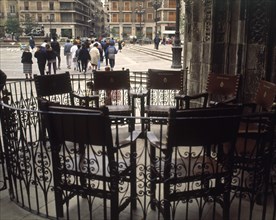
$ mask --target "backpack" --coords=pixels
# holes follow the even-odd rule
[[[108,50],[108,58],[111,59],[115,59],[116,50],[115,47],[109,47]]]

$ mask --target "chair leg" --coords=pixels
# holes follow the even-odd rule
[[[119,220],[119,204],[118,199],[119,201],[119,195],[118,182],[117,180],[115,184],[115,179],[114,182],[111,182],[111,188],[114,187],[113,190],[114,188],[114,193],[112,193],[111,200],[110,199],[111,205],[111,210],[110,215],[111,213],[110,219],[115,220]]]
[[[137,207],[137,189],[136,178],[131,178],[131,209],[136,209]],[[136,167],[136,143],[132,143],[131,146],[131,172],[133,177],[135,177],[137,176]]]
[[[170,188],[169,184],[164,183],[164,204],[163,215],[165,220],[170,220],[170,201],[166,198],[168,198],[169,191],[170,189],[168,188]]]
[[[156,156],[156,152],[154,147],[152,146],[150,146],[150,178],[151,183],[150,184],[150,193],[151,209],[155,210],[156,208],[156,204],[155,199],[156,201],[156,178],[155,165],[156,161],[155,160]]]

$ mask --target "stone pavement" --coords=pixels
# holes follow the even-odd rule
[[[115,65],[115,70],[118,69],[127,68],[131,71],[146,71],[150,68],[171,69],[171,61],[164,60],[154,56],[155,50],[153,44],[143,45],[137,45],[127,44],[122,50],[122,52],[118,52],[116,56]],[[21,58],[22,52],[19,47],[1,46],[0,51],[0,69],[6,73],[9,78],[25,78],[25,74],[22,73],[23,69],[23,66],[21,62]],[[68,71],[72,74],[80,73],[71,69],[70,70],[66,68],[66,64],[65,57],[63,54],[63,49],[62,47],[61,56],[61,70],[58,70],[57,73]],[[160,45],[159,50],[161,52],[167,53],[171,53],[171,45]],[[152,49],[152,56],[141,52],[136,51],[135,48],[142,48]],[[39,74],[36,58],[33,58],[33,74]],[[102,63],[101,70],[104,70],[105,63]]]

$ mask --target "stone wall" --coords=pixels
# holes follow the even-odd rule
[[[195,94],[205,90],[207,76],[209,72],[229,74],[241,74],[243,78],[240,99],[243,101],[248,101],[253,97],[259,80],[263,78],[269,81],[276,82],[275,70],[276,68],[276,27],[273,14],[276,10],[276,3],[272,0],[185,0],[185,16],[184,57],[184,67],[189,67],[188,84],[188,94]]]

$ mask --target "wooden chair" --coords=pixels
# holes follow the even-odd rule
[[[237,171],[234,176],[235,181],[233,181],[232,187],[236,195],[238,195],[244,198],[247,197],[252,203],[256,202],[263,205],[263,197],[265,189],[264,188],[269,174],[270,165],[268,165],[271,160],[270,156],[273,154],[273,134],[275,130],[275,111],[272,111],[272,107],[276,94],[276,84],[263,80],[261,80],[255,94],[252,102],[244,104],[244,111],[238,134],[237,143],[235,148],[234,163],[235,170]]]
[[[109,110],[109,115],[124,116],[135,116],[135,108],[133,104],[133,100],[131,96],[130,85],[130,79],[129,70],[128,70],[104,71],[96,71],[93,73],[94,77],[94,81],[93,88],[96,93],[98,93],[99,105],[105,105]],[[126,122],[124,118],[122,118],[122,123]]]
[[[67,73],[58,74],[46,75],[40,76],[42,75],[35,75],[34,78],[37,95],[40,98],[44,98],[48,100],[48,101],[57,102],[60,104],[75,105],[79,105],[88,106],[89,103],[93,102],[95,107],[96,107],[97,101],[97,97],[95,96],[85,96],[78,94],[72,90],[72,88],[70,76],[69,72],[65,72]]]
[[[7,77],[5,73],[0,69],[0,90],[1,92],[6,84],[6,81]]]
[[[129,137],[122,140],[117,134],[113,137],[111,126],[111,120],[108,115],[108,108],[92,109],[77,107],[52,105],[49,102],[48,105],[43,105],[42,108],[49,135],[52,153],[55,194],[57,217],[64,217],[63,206],[69,204],[69,200],[76,196],[86,198],[88,203],[96,198],[102,198],[104,207],[104,218],[118,220],[119,218],[119,213],[127,207],[131,202],[131,208],[136,208],[136,177],[136,161],[135,157],[136,147],[136,139],[140,133],[134,131],[129,133]],[[124,196],[120,197],[120,188],[125,186],[129,193],[123,192]],[[110,216],[107,212],[107,201],[110,201]],[[114,145],[113,141],[114,138],[120,141]],[[68,214],[67,219],[71,218]]]
[[[213,108],[182,110],[171,109],[169,117],[166,144],[151,132],[147,132],[147,138],[150,144],[151,170],[151,202],[152,208],[158,207],[163,214],[165,220],[173,219],[177,207],[184,203],[189,204],[191,200],[195,200],[195,204],[201,204],[202,208],[211,198],[216,202],[221,200],[221,204],[223,208],[223,220],[230,219],[229,215],[230,199],[230,188],[231,182],[233,153],[235,145],[236,136],[238,131],[240,117],[242,110],[237,106],[226,108]],[[223,154],[208,154],[208,149],[210,146],[218,148],[227,147]],[[158,187],[161,192],[157,198],[156,194],[158,191],[156,187],[157,183],[162,184]],[[202,212],[198,215],[198,219],[202,219]],[[187,212],[186,219],[189,219]]]
[[[248,107],[252,109],[248,112],[258,112],[269,111],[273,108],[272,107],[275,100],[276,94],[276,84],[263,80],[262,79],[259,83],[259,85],[256,91],[256,93],[251,103],[245,103],[245,108]]]
[[[147,76],[147,89],[145,93],[140,94],[141,100],[141,116],[154,117],[168,117],[170,107],[171,108],[176,107],[176,97],[183,94],[183,70],[169,70],[153,69],[149,69]],[[156,119],[152,123],[159,123],[160,121]]]
[[[193,107],[202,107],[204,108],[220,104],[225,104],[234,103],[237,101],[238,93],[240,85],[240,75],[213,74],[212,73],[208,75],[206,90],[206,92],[194,95],[188,96],[188,95],[177,97],[178,102],[179,104],[178,108],[188,109],[192,106]]]

